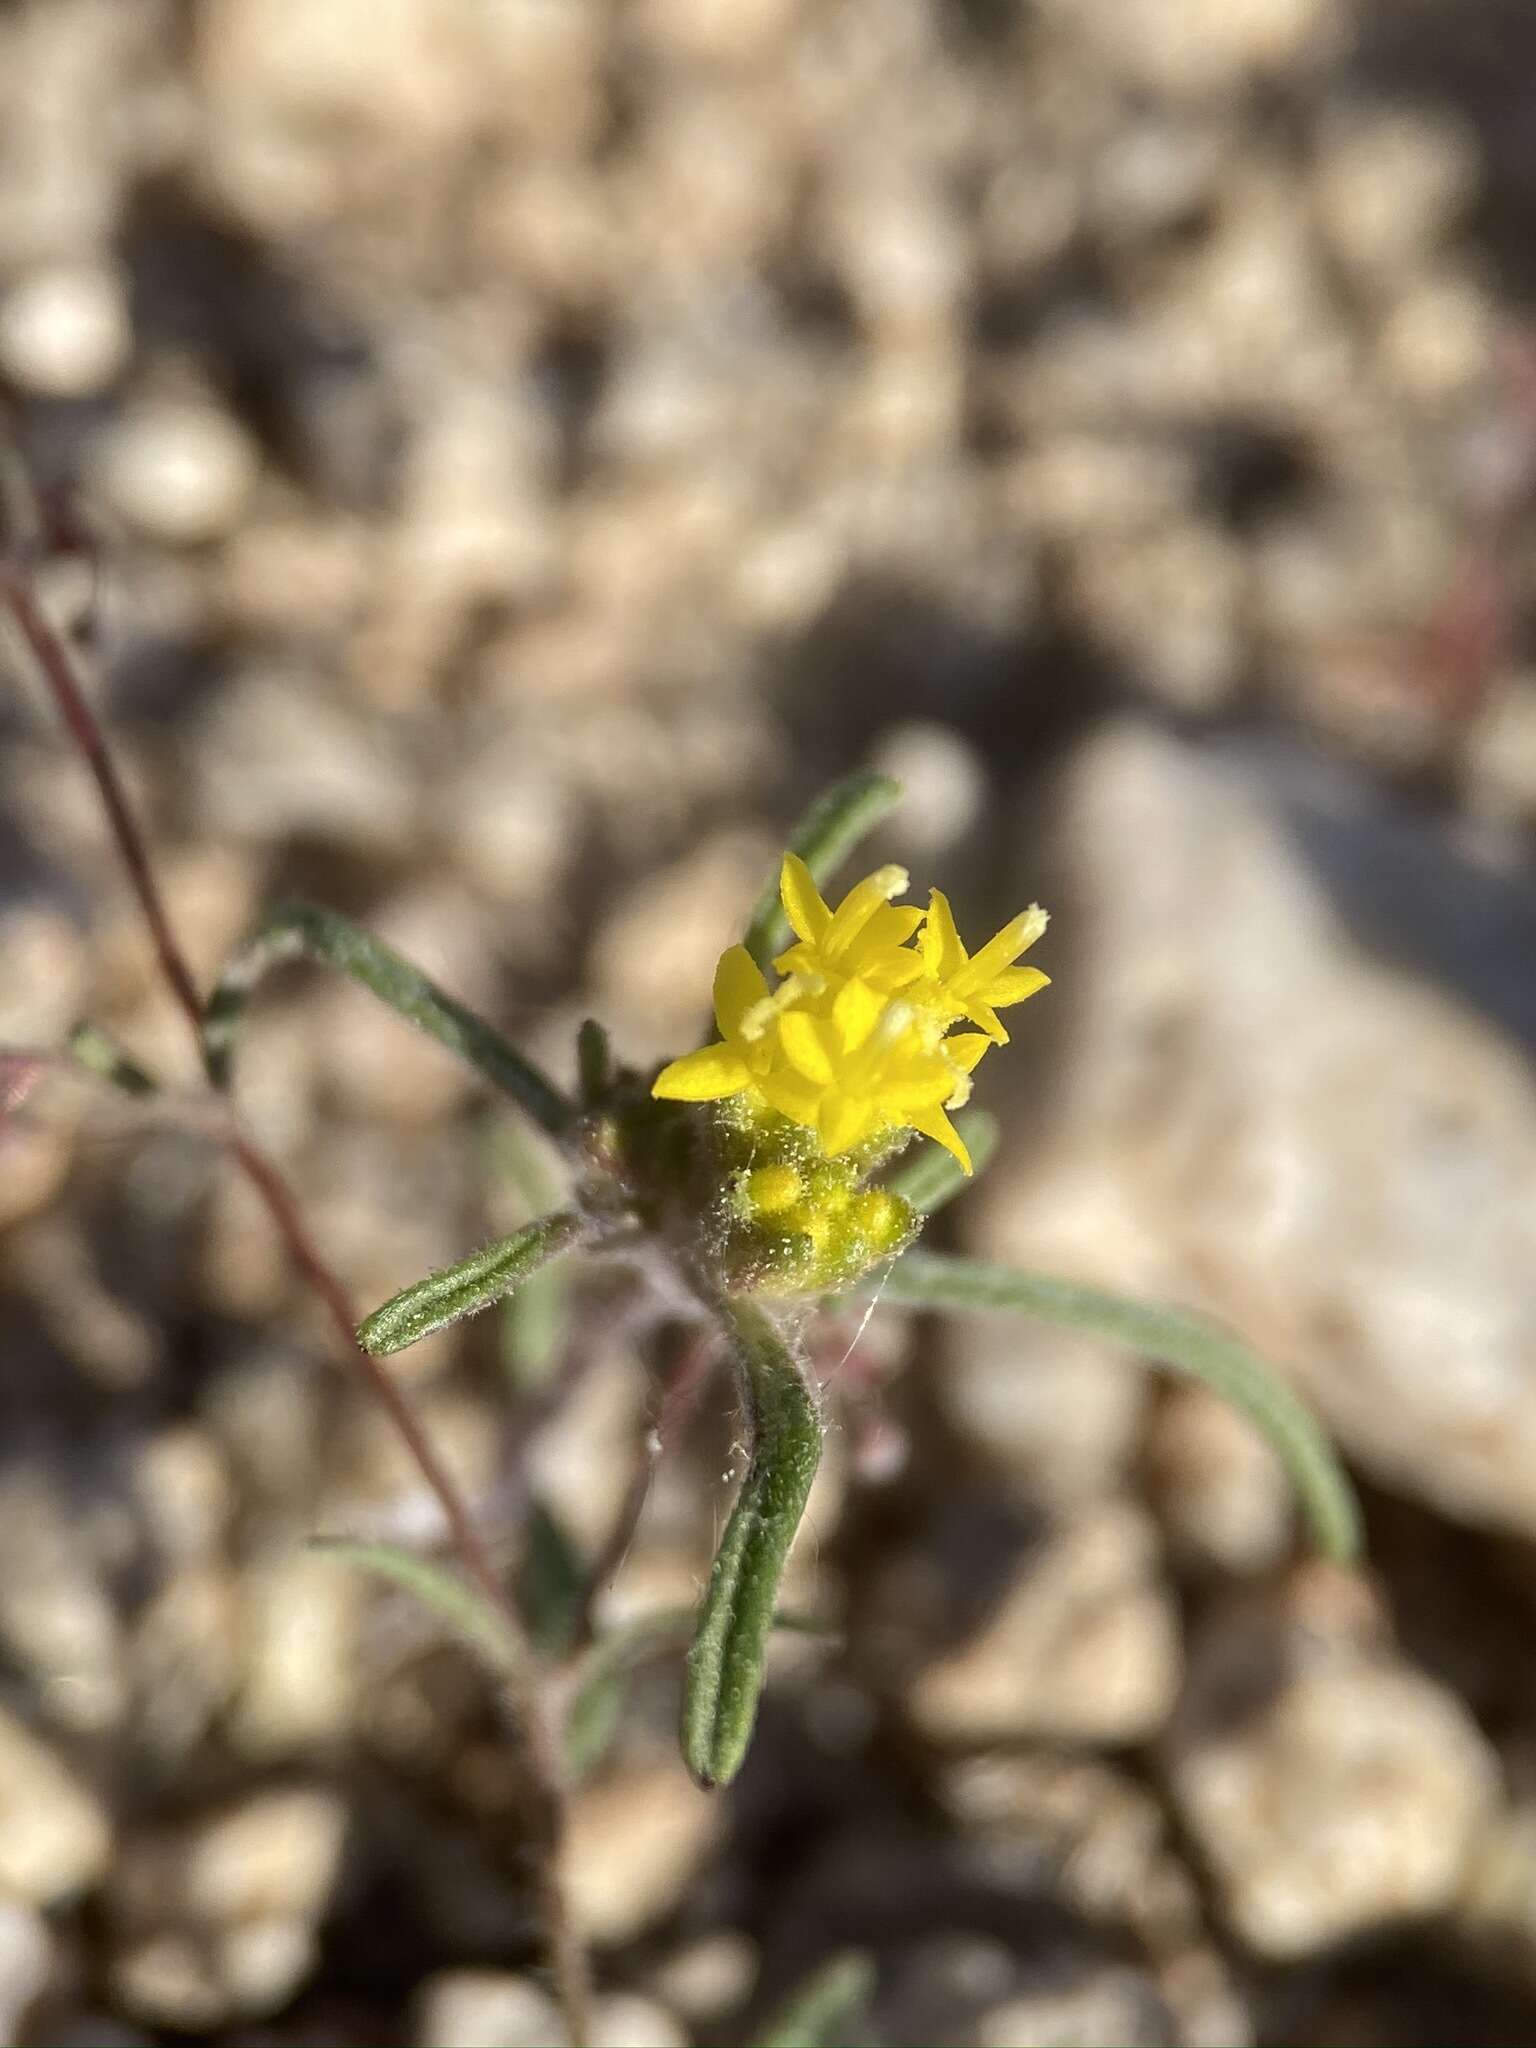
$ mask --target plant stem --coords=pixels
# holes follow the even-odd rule
[[[355,1335],[357,1317],[344,1287],[310,1237],[293,1194],[280,1170],[242,1129],[232,1105],[226,1108],[226,1143],[265,1207],[294,1264],[323,1306],[358,1382],[384,1411],[442,1512],[463,1569],[503,1619],[520,1650],[527,1644],[522,1621],[453,1478],[385,1368],[363,1350]],[[30,581],[15,565],[0,559],[0,594],[99,793],[113,845],[148,929],[163,978],[191,1033],[201,1065],[203,1049],[203,1002],[170,920],[146,843],[69,647],[47,617]],[[584,2048],[590,2037],[590,1984],[586,1954],[571,1916],[561,1868],[566,1816],[565,1774],[559,1744],[542,1698],[537,1667],[530,1652],[503,1679],[505,1695],[525,1744],[539,1812],[539,1890],[553,1975],[573,2048]]]

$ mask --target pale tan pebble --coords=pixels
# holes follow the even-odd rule
[[[1233,146],[1233,137],[1219,116],[1204,118],[1162,105],[1136,120],[1121,125],[1086,166],[1085,208],[1095,228],[1130,255],[1147,239],[1178,229],[1181,223],[1195,219],[1212,200]]]
[[[136,1492],[155,1545],[163,1557],[178,1561],[206,1559],[221,1550],[236,1505],[228,1465],[212,1435],[191,1423],[168,1426],[137,1444],[134,1459]]]
[[[1468,801],[1481,816],[1495,824],[1524,823],[1536,816],[1536,672],[1519,671],[1499,677],[1463,740],[1462,763]]]
[[[1415,405],[1436,405],[1490,391],[1499,373],[1500,313],[1486,288],[1472,276],[1433,272],[1416,278],[1390,308],[1378,338],[1377,355],[1388,388]]]
[[[244,1597],[243,1667],[228,1729],[233,1746],[246,1756],[267,1760],[342,1741],[350,1730],[358,1708],[362,1663],[359,1640],[364,1588],[358,1573],[334,1559],[295,1544],[279,1544],[271,1553],[246,1560],[242,1574]]]
[[[202,1742],[225,1713],[234,1694],[243,1652],[244,1626],[237,1586],[224,1563],[178,1562],[155,1594],[135,1613],[127,1648],[128,1675],[133,1689],[134,1737],[162,1763],[180,1763]]]
[[[636,1059],[671,1057],[697,1028],[720,953],[737,940],[750,908],[771,872],[774,855],[767,841],[745,832],[716,833],[682,861],[631,886],[613,906],[593,946],[591,970],[598,1001],[610,1014],[634,1019],[626,1044],[629,1057]]]
[[[0,1708],[0,1884],[28,1903],[44,1907],[61,1904],[94,1888],[108,1867],[112,1845],[112,1823],[104,1806],[61,1756],[7,1710]]]
[[[1062,431],[1008,462],[1004,482],[1006,507],[1012,519],[1027,531],[1053,540],[1108,545],[1113,535],[1156,531],[1172,520],[1187,517],[1197,487],[1192,464],[1186,456],[1153,440]]]
[[[208,837],[255,841],[305,833],[376,856],[399,852],[413,844],[419,821],[420,790],[414,766],[393,734],[379,721],[362,716],[323,678],[296,668],[260,663],[231,678],[199,720],[192,802],[196,820]]]
[[[392,0],[382,7],[369,0],[331,0],[319,10],[304,0],[214,0],[199,16],[195,55],[200,84],[208,99],[210,139],[217,141],[220,129],[254,125],[345,134],[347,125],[395,135],[407,148],[439,145],[452,134],[478,100],[475,40],[466,33],[473,13],[458,0]]]
[[[1095,0],[1082,11],[1082,26],[1102,61],[1131,86],[1154,93],[1196,98],[1229,92],[1254,79],[1310,69],[1334,54],[1347,30],[1353,9],[1334,0],[1243,0],[1243,5],[1227,5],[1221,0],[1107,0]],[[1050,13],[1061,18],[1075,14],[1072,0],[1050,0]]]
[[[70,1171],[74,1149],[68,1129],[59,1126],[54,1111],[49,1123],[12,1115],[0,1130],[0,1226],[7,1228],[45,1211],[63,1189]]]
[[[530,1467],[540,1498],[546,1501],[577,1541],[591,1551],[605,1538],[630,1476],[648,1407],[644,1381],[628,1351],[618,1348],[582,1376],[580,1383],[540,1430],[530,1450]]]
[[[529,146],[518,157],[519,163],[536,171],[541,160],[571,151],[580,163],[584,152],[600,138],[609,110],[607,67],[612,26],[597,8],[566,6],[559,0],[501,0],[499,5],[475,8],[475,63],[482,73],[487,100],[486,117],[500,135]]]
[[[1156,1541],[1144,1517],[1125,1504],[1107,1502],[1082,1509],[1046,1537],[1036,1555],[1023,1558],[1000,1602],[970,1637],[922,1663],[905,1689],[905,1708],[917,1729],[942,1744],[978,1744],[1025,1736],[1071,1742],[1119,1743],[1144,1739],[1163,1725],[1177,1695],[1181,1666],[1178,1626],[1170,1595],[1158,1575]]]
[[[963,353],[950,336],[944,336],[932,345],[883,348],[872,354],[839,419],[837,431],[840,454],[894,467],[949,456],[960,446],[966,401],[967,368]]]
[[[1144,1974],[1128,1967],[1104,1964],[1082,1971],[1078,1983],[1056,1983],[1014,1996],[980,2014],[973,2037],[978,2048],[1071,2048],[1111,2040],[1128,2048],[1164,2048],[1169,2039],[1168,2018],[1154,1986]]]
[[[232,535],[216,567],[218,602],[228,616],[246,630],[286,634],[303,631],[333,635],[358,618],[372,600],[382,552],[377,534],[360,520],[336,512],[324,516],[299,507],[250,521]]]
[[[1312,173],[1321,226],[1337,252],[1365,276],[1380,279],[1416,271],[1452,231],[1476,195],[1481,175],[1477,137],[1449,112],[1422,105],[1350,107],[1323,126]]]
[[[238,1498],[249,1508],[278,1511],[285,1522],[294,1512],[307,1513],[319,1481],[331,1465],[325,1449],[325,1426],[331,1393],[319,1366],[296,1345],[270,1339],[232,1345],[211,1363],[199,1394],[198,1419],[227,1458]]]
[[[235,1316],[260,1322],[279,1314],[292,1297],[296,1284],[288,1257],[273,1228],[266,1205],[245,1176],[226,1172],[217,1176],[210,1189],[197,1261],[198,1289],[208,1302]]]
[[[47,1920],[30,1905],[19,1899],[0,1896],[0,2039],[9,2042],[22,2038],[26,2012],[47,1988],[56,1966],[54,1939]]]
[[[414,2037],[426,2048],[482,2048],[493,2040],[501,2048],[564,2048],[570,2037],[558,2001],[527,1978],[488,1969],[459,1969],[441,1972],[426,1981],[419,1992]],[[687,2048],[688,2036],[661,2005],[631,1993],[609,1993],[593,2000],[591,2036],[592,2048]]]
[[[730,581],[739,622],[749,630],[790,633],[807,625],[826,607],[847,570],[848,556],[845,538],[811,508],[746,537]]]
[[[620,1769],[582,1788],[573,1800],[562,1868],[574,1919],[588,1940],[605,1947],[626,1942],[673,1910],[697,1876],[720,1838],[725,1813],[718,1799],[692,1785],[673,1759],[655,1765]]]
[[[1211,1615],[1192,1649],[1188,1687],[1168,1736],[1164,1763],[1174,1798],[1212,1873],[1225,1912],[1248,1947],[1267,1960],[1293,1961],[1332,1949],[1342,1941],[1443,1911],[1458,1896],[1475,1839],[1496,1799],[1497,1761],[1462,1703],[1423,1674],[1360,1638],[1349,1619],[1329,1621],[1320,1600],[1305,1596],[1299,1609],[1282,1596]]]
[[[473,750],[442,792],[442,813],[455,858],[468,878],[494,899],[535,908],[548,903],[558,892],[579,845],[580,813],[575,792],[563,784],[552,764],[529,760],[528,735],[515,732]]]
[[[687,2021],[704,2027],[747,2002],[759,1967],[758,1947],[748,1935],[733,1929],[693,1939],[661,1961],[650,1979],[665,2006],[682,2014]]]
[[[949,212],[941,191],[882,164],[857,165],[839,177],[822,201],[816,231],[869,332],[888,337],[943,334],[951,330],[967,285],[970,251],[959,221]]]
[[[1254,1425],[1213,1394],[1199,1387],[1173,1388],[1155,1410],[1145,1453],[1157,1507],[1177,1549],[1219,1569],[1252,1575],[1272,1568],[1284,1558],[1293,1540],[1295,1515],[1291,1489],[1279,1462]]]
[[[6,969],[0,992],[0,1044],[38,1050],[60,1044],[83,1007],[90,972],[84,935],[66,915],[45,905],[20,903],[0,914],[0,954]]]
[[[1033,1327],[1021,1320],[954,1319],[942,1333],[933,1387],[945,1418],[969,1450],[1033,1499],[1058,1509],[1113,1489],[1123,1478],[1146,1413],[1146,1385],[1135,1364],[1089,1339]]]
[[[1084,627],[1140,682],[1181,712],[1213,713],[1232,703],[1244,676],[1247,566],[1242,550],[1213,527],[1181,522],[1129,536],[1094,536],[1075,547],[1068,568],[1069,598]]]
[[[334,1792],[296,1785],[255,1793],[231,1808],[197,1825],[187,1836],[182,1882],[187,1898],[199,1913],[222,1922],[290,1915],[306,1919],[318,1918],[328,1902],[339,1870],[347,1823],[346,1805]]]
[[[745,0],[737,7],[728,0],[647,0],[640,16],[640,30],[671,61],[694,59],[735,66],[769,59],[792,28],[801,10],[803,0]]]
[[[13,282],[0,298],[0,367],[18,384],[48,399],[78,399],[93,396],[113,384],[126,365],[132,348],[131,326],[121,278],[111,264],[80,262],[43,267]]]
[[[119,1725],[127,1705],[123,1674],[123,1630],[91,1533],[59,1482],[42,1467],[19,1462],[0,1478],[0,1550],[11,1564],[0,1580],[0,1635],[41,1692],[49,1717],[62,1728],[95,1734]]]
[[[258,485],[260,454],[237,422],[208,399],[144,399],[111,423],[95,453],[95,485],[110,508],[132,528],[166,545],[193,547],[220,538],[238,524]]]

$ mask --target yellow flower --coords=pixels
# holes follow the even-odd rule
[[[929,913],[895,907],[890,900],[908,887],[904,870],[884,867],[851,889],[835,911],[825,903],[804,863],[789,854],[781,871],[781,898],[797,942],[774,962],[787,978],[773,991],[743,946],[728,949],[717,967],[714,991],[719,1042],[669,1064],[652,1084],[654,1096],[690,1102],[742,1096],[812,1132],[829,1160],[894,1129],[918,1131],[946,1147],[969,1173],[969,1154],[946,1113],[968,1099],[971,1072],[992,1043],[1006,1040],[994,1008],[1022,1000],[1047,982],[1043,973],[1013,968],[1013,960],[1044,930],[1044,912],[1026,911],[971,958],[958,938],[946,898],[934,890]],[[976,1031],[945,1034],[963,1016],[981,1027]]]
[[[824,901],[806,864],[793,854],[786,854],[781,869],[780,892],[785,914],[799,942],[773,961],[778,972],[796,975],[811,986],[836,988],[855,974],[883,991],[892,989],[923,972],[922,961],[906,947],[924,919],[920,909],[895,906],[891,901],[909,886],[907,871],[893,864],[883,867],[850,890],[834,913]]]
[[[1036,904],[1010,921],[972,957],[961,942],[947,896],[934,888],[919,942],[924,977],[911,993],[940,1011],[947,1023],[964,1016],[997,1044],[1008,1043],[1008,1034],[995,1014],[997,1009],[1017,1004],[1049,984],[1049,977],[1037,969],[1016,967],[1013,963],[1045,932],[1049,915]]]

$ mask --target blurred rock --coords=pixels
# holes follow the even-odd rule
[[[112,383],[124,367],[133,341],[120,278],[106,265],[62,265],[38,270],[14,283],[0,300],[0,366],[11,379],[41,396],[57,399],[89,397]]]
[[[664,1961],[651,1980],[664,2006],[683,2015],[686,2020],[700,2028],[719,2021],[734,2008],[745,2005],[760,1964],[755,1943],[744,1933],[724,1931],[683,1944]]]
[[[315,1965],[318,1927],[338,1874],[347,1814],[340,1797],[317,1789],[293,1788],[256,1792],[240,1804],[181,1829],[130,1840],[111,1883],[112,1956],[109,1976],[115,1997],[129,2012],[154,2024],[192,2031],[264,2015],[281,2006]]]
[[[1144,1739],[1162,1725],[1179,1683],[1179,1637],[1172,1602],[1158,1575],[1156,1542],[1146,1520],[1129,1506],[1107,1502],[1064,1520],[1018,1568],[1015,1577],[979,1631],[914,1674],[905,1705],[915,1725],[934,1742],[977,1744],[1027,1737],[1078,1743],[1125,1743]]]
[[[1293,1539],[1295,1514],[1291,1487],[1278,1461],[1253,1424],[1217,1396],[1199,1387],[1173,1387],[1155,1412],[1144,1455],[1159,1514],[1177,1550],[1185,1556],[1236,1574],[1257,1574],[1281,1562]]]
[[[1132,1453],[1146,1407],[1144,1375],[1091,1342],[1018,1322],[978,1318],[953,1318],[943,1327],[933,1380],[935,1393],[948,1421],[968,1450],[1048,1509],[1063,1508],[1116,1486]]]
[[[259,468],[258,454],[235,421],[207,400],[162,400],[146,403],[114,423],[98,451],[98,487],[107,503],[129,526],[165,545],[189,546],[210,542],[228,532],[242,515],[256,485]]]
[[[21,2038],[25,2013],[48,1985],[53,1967],[53,1943],[47,1921],[29,1905],[15,1899],[0,1897],[0,2041],[11,2043]]]
[[[1304,851],[1307,811],[1289,815],[1261,770],[1124,725],[1089,745],[1062,786],[1058,850],[1063,898],[1076,906],[1070,1049],[1054,1084],[1047,1140],[1028,1154],[1026,1182],[1000,1162],[981,1197],[986,1250],[1213,1307],[1293,1374],[1351,1452],[1389,1482],[1456,1514],[1529,1532],[1536,1527],[1536,1395],[1523,1338],[1536,1307],[1521,1215],[1536,1160],[1536,1094],[1522,1056],[1472,1011],[1370,957],[1348,937]],[[1318,855],[1332,843],[1317,813]]]
[[[0,1579],[0,1636],[39,1689],[51,1718],[63,1727],[83,1732],[105,1730],[120,1718],[124,1705],[120,1624],[78,1504],[67,1501],[58,1479],[37,1466],[17,1465],[0,1478],[0,1551],[12,1564]]]
[[[105,1872],[111,1851],[111,1823],[104,1806],[57,1752],[45,1744],[8,1710],[0,1707],[0,1883],[23,1901],[45,1907],[63,1903],[94,1886]]]
[[[605,1947],[629,1940],[673,1911],[717,1843],[726,1817],[719,1800],[693,1786],[673,1758],[653,1766],[624,1767],[581,1789],[573,1802],[563,1868],[574,1917],[590,1941]]]
[[[421,1992],[415,2035],[424,2048],[483,2048],[494,2041],[498,2048],[563,2048],[570,2038],[556,2000],[528,1979],[499,1971],[463,1969],[441,1973],[428,1981]],[[688,2037],[662,2007],[632,1994],[610,1994],[593,2000],[591,2048],[687,2048]]]
[[[975,2032],[976,2048],[1098,2048],[1111,2041],[1129,2048],[1172,2048],[1175,2038],[1170,2017],[1152,1984],[1144,1976],[1128,1968],[1107,1967],[1087,1974],[1080,1982],[1013,1996],[982,2014]]]
[[[362,1672],[360,1626],[364,1589],[360,1574],[330,1557],[293,1546],[246,1564],[242,1672],[229,1733],[237,1750],[262,1761],[341,1741],[350,1730],[357,1707]]]
[[[1224,1910],[1242,1940],[1262,1957],[1288,1961],[1317,1954],[1353,1937],[1441,1913],[1453,1903],[1464,1881],[1469,1855],[1494,1801],[1498,1771],[1490,1749],[1457,1698],[1384,1650],[1343,1584],[1336,1597],[1331,1574],[1319,1568],[1295,1582],[1281,1603],[1238,1605],[1210,1616],[1193,1644],[1187,1688],[1167,1737],[1168,1779],[1182,1817],[1213,1873]]]

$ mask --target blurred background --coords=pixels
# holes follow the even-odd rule
[[[1037,896],[1056,914],[1037,956],[1054,977],[980,1087],[1010,1134],[996,1168],[940,1226],[948,1242],[1192,1302],[1226,1316],[1278,1360],[1335,1429],[1367,1492],[1372,1570],[1361,1580],[1304,1561],[1276,1467],[1222,1408],[1060,1334],[877,1316],[849,1367],[794,1581],[845,1633],[783,1654],[741,1783],[708,1800],[676,1760],[674,1666],[646,1674],[615,1750],[577,1799],[571,1883],[595,1944],[614,2048],[734,2041],[811,1966],[853,1942],[881,1972],[853,2038],[899,2044],[1518,2044],[1536,2038],[1536,960],[1533,508],[1536,504],[1536,24],[1520,0],[13,0],[0,7],[0,376],[28,461],[97,541],[100,692],[198,973],[208,981],[266,898],[298,890],[367,920],[567,1076],[573,1024],[590,1010],[640,1063],[691,1043],[710,976],[797,810],[827,778],[871,763],[905,779],[908,801],[873,849],[948,889],[973,941]],[[312,1530],[430,1531],[430,1516],[378,1419],[352,1396],[262,1214],[201,1139],[56,1079],[0,1132],[0,2037],[79,2048],[190,2040],[463,2047],[552,2041],[511,1762],[474,1669],[393,1598],[302,1547]],[[299,972],[261,998],[241,1073],[249,1119],[293,1175],[322,1246],[365,1307],[519,1217],[476,1085],[354,990]],[[0,706],[0,1041],[46,1047],[88,1012],[176,1076],[190,1071],[83,773],[18,659]],[[516,1457],[579,1542],[599,1543],[629,1476],[645,1375],[613,1334],[529,1450],[508,1444],[510,1331],[489,1317],[398,1360],[413,1399],[489,1516]],[[693,1598],[727,1494],[729,1405],[718,1387],[658,1483],[614,1598],[618,1612]],[[79,562],[48,587],[78,617]]]

